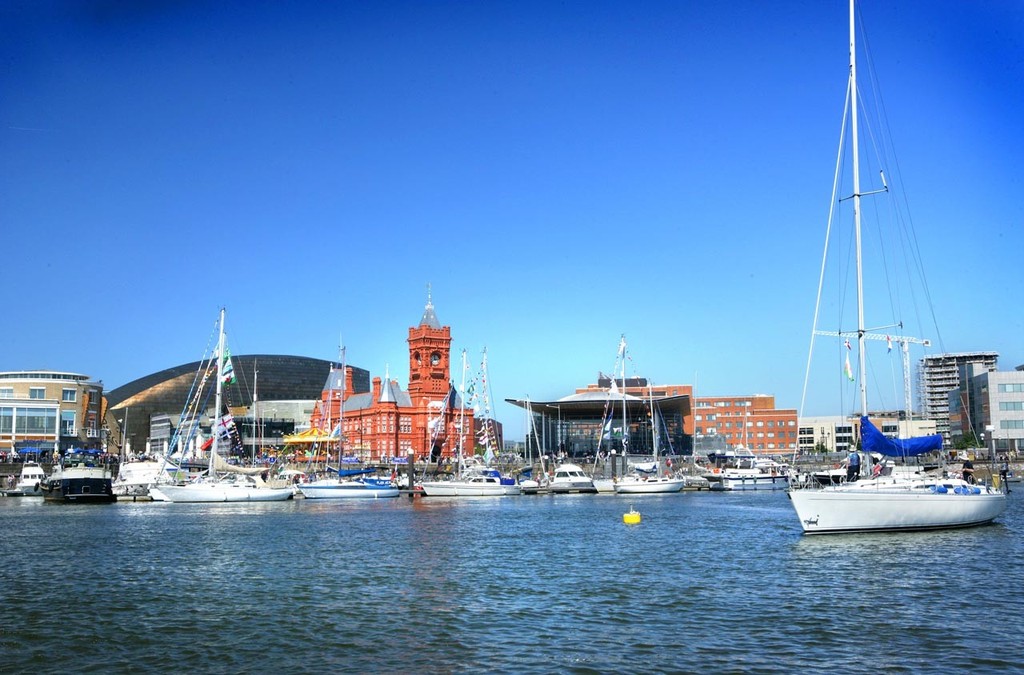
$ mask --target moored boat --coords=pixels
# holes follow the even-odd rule
[[[1,491],[5,496],[15,497],[22,496],[43,496],[42,486],[46,479],[45,473],[41,466],[36,462],[25,462],[23,466],[18,480],[12,488]]]
[[[112,475],[109,467],[103,461],[98,450],[71,449],[63,453],[57,466],[53,471],[41,484],[42,493],[45,500],[62,503],[108,503],[117,500],[112,490]]]
[[[565,463],[556,467],[548,485],[548,492],[555,494],[575,493],[588,494],[597,493],[597,488],[594,481],[580,466],[570,463]]]

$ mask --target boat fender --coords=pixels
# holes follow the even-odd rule
[[[981,489],[978,487],[973,487],[971,493],[974,494],[981,494]]]
[[[948,492],[947,487],[940,485],[931,485],[931,491],[935,493],[944,494]]]

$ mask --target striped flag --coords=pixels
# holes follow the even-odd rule
[[[844,369],[844,373],[848,379],[852,382],[854,381],[854,377],[849,358],[849,354],[846,355]]]

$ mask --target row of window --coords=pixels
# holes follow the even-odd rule
[[[747,427],[754,427],[761,428],[765,427],[772,428],[776,427],[776,421],[772,420],[765,421],[763,420],[753,421],[747,420],[745,423]],[[713,414],[707,415],[694,415],[695,422],[708,421],[716,421],[720,416]],[[737,421],[735,422],[724,422],[723,426],[727,428],[732,428],[735,424],[735,428],[743,428],[744,422]],[[777,422],[779,427],[789,426],[790,427],[796,426],[796,420],[780,421]]]
[[[1024,411],[1024,401],[999,401],[999,411]]]
[[[1000,429],[1024,429],[1024,420],[1000,420]]]
[[[1024,383],[1000,383],[997,388],[999,393],[1024,393]]]
[[[49,408],[42,409],[36,408],[28,408],[0,407],[0,434],[56,434],[57,428],[57,409]]]
[[[695,404],[695,408],[726,407],[750,407],[753,403],[750,401],[717,401],[713,403],[709,401],[702,401],[698,400]]]
[[[46,398],[46,391],[44,387],[29,387],[29,399],[41,400]],[[62,401],[67,402],[77,402],[77,389],[62,389]],[[14,387],[0,387],[0,399],[11,399],[15,398]]]

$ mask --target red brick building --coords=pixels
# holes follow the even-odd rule
[[[694,428],[697,435],[717,435],[723,437],[730,447],[742,446],[758,454],[769,454],[795,450],[797,446],[797,411],[793,409],[776,409],[774,395],[741,395],[724,397],[696,397],[694,408]]]
[[[462,442],[465,454],[472,454],[475,446],[475,432],[482,422],[474,419],[472,408],[461,409],[462,400],[451,383],[451,327],[440,325],[429,297],[426,307],[418,325],[408,330],[410,380],[405,391],[385,373],[384,379],[374,376],[370,392],[358,392],[353,389],[352,367],[346,366],[343,378],[340,368],[333,370],[311,417],[311,427],[327,431],[336,429],[340,419],[343,454],[374,462],[414,454],[417,462],[454,457],[459,446],[460,418],[465,420]],[[501,425],[492,420],[492,428],[496,428],[500,448]]]

